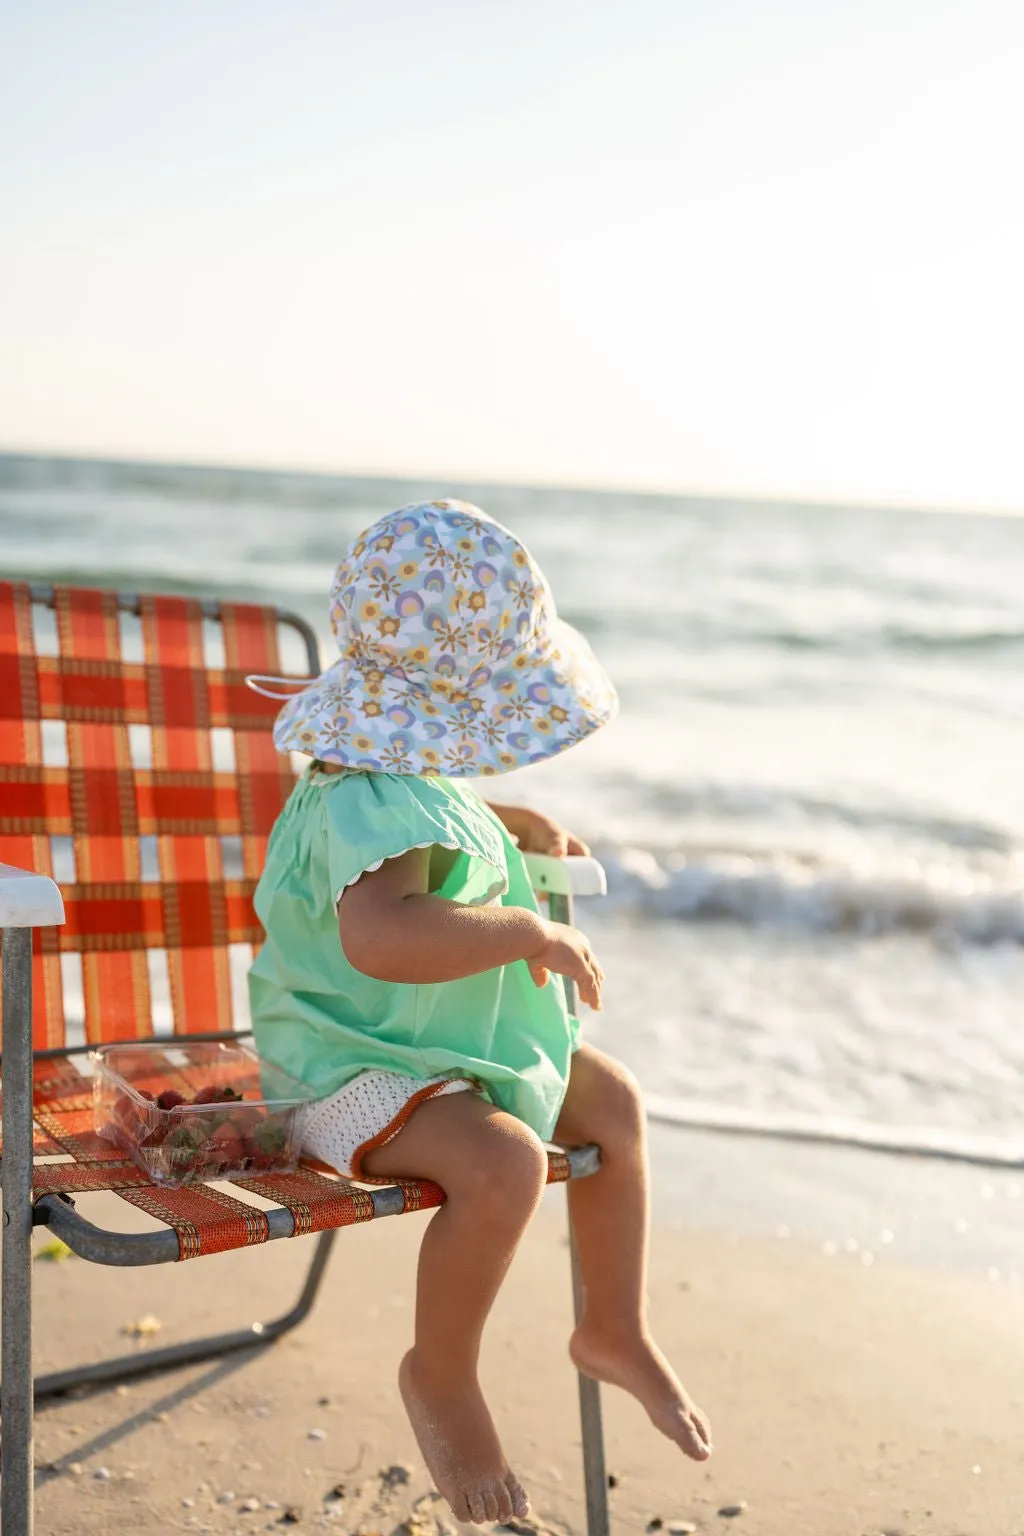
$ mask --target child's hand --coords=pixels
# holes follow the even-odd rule
[[[552,819],[530,808],[518,806],[504,806],[492,805],[491,807],[516,839],[523,853],[536,853],[559,857],[574,855],[588,856],[590,851],[584,842]]]
[[[600,1010],[604,973],[584,935],[572,926],[550,921],[543,921],[549,940],[538,953],[527,960],[531,975],[537,986],[545,986],[551,972],[569,977],[576,983],[581,1000],[596,1010]]]

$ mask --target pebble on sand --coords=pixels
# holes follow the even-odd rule
[[[253,1497],[249,1497],[242,1501],[239,1507],[242,1512],[253,1513],[258,1512],[261,1506],[259,1498]]]
[[[162,1330],[163,1324],[160,1319],[151,1314],[147,1314],[137,1319],[126,1323],[122,1327],[121,1332],[128,1336],[136,1338],[144,1338],[151,1337]]]
[[[321,1428],[312,1428],[307,1431],[307,1438],[312,1441],[323,1441],[327,1439],[326,1431]]]
[[[720,1517],[727,1518],[733,1518],[742,1514],[747,1507],[747,1501],[741,1500],[738,1502],[720,1507],[717,1512]]]
[[[667,1524],[666,1528],[670,1536],[693,1536],[693,1533],[697,1532],[698,1527],[694,1522],[687,1520],[670,1520]]]

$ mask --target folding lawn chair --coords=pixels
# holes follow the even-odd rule
[[[276,706],[245,687],[245,674],[281,672],[280,639],[301,637],[306,672],[320,671],[316,637],[302,619],[271,607],[0,581],[0,858],[3,1023],[2,1515],[2,1536],[32,1536],[33,1399],[270,1343],[308,1316],[339,1227],[439,1205],[444,1191],[424,1180],[371,1190],[303,1165],[296,1173],[250,1177],[231,1187],[273,1203],[269,1210],[212,1184],[163,1189],[93,1130],[87,1051],[101,1042],[187,1036],[190,1041],[235,1038],[231,985],[262,935],[251,902],[272,825],[293,783],[291,766],[273,748],[268,724]],[[113,1266],[166,1263],[296,1235],[320,1234],[298,1302],[280,1317],[220,1335],[33,1379],[31,1353],[31,1233],[44,1224],[82,1258]],[[608,1518],[598,1386],[579,1377],[589,1536],[607,1536]],[[603,876],[593,861],[533,859],[531,873],[556,918],[571,920],[571,896],[603,890]],[[106,1190],[154,1218],[158,1229],[133,1233],[102,1230],[79,1213],[74,1196]],[[549,1183],[586,1175],[599,1168],[599,1150],[589,1146],[549,1152]],[[576,1317],[582,1301],[575,1246],[571,1244]],[[159,1018],[160,976],[169,987],[169,1018]]]

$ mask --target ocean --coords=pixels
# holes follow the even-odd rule
[[[0,455],[0,572],[7,576],[273,601],[308,617],[332,656],[325,597],[346,541],[380,514],[410,501],[448,494],[477,502],[522,537],[549,576],[563,617],[582,628],[618,684],[623,708],[615,724],[553,763],[508,776],[501,793],[559,816],[589,842],[608,872],[609,895],[577,909],[608,973],[605,1010],[587,1021],[588,1036],[634,1068],[657,1116],[1012,1160],[1024,1159],[1020,1114],[1024,987],[1024,519],[894,510],[84,461]]]

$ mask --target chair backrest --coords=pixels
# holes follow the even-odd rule
[[[63,892],[68,920],[63,927],[35,931],[34,1048],[54,1049],[83,1039],[91,1043],[167,1032],[190,1034],[235,1028],[232,985],[262,935],[251,904],[271,827],[294,782],[290,763],[273,748],[269,724],[279,706],[245,687],[246,672],[281,673],[281,625],[301,635],[308,674],[319,671],[316,638],[304,620],[271,607],[101,590],[0,582],[0,860],[54,876]]]

